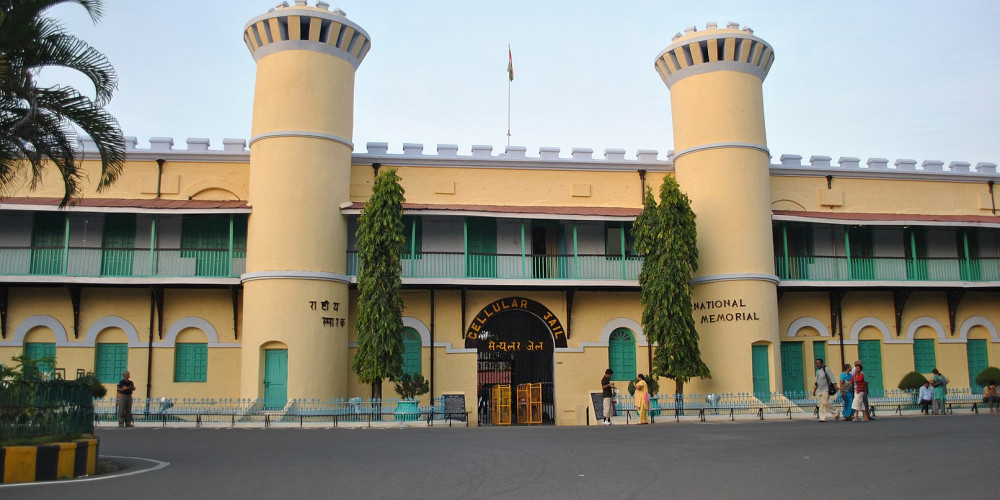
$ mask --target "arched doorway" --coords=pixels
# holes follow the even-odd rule
[[[537,302],[516,297],[496,301],[485,307],[472,323],[467,333],[467,347],[474,343],[478,353],[477,394],[480,425],[492,424],[492,405],[491,392],[497,384],[510,384],[512,397],[516,398],[516,387],[521,384],[541,384],[542,414],[542,424],[554,423],[554,366],[553,359],[554,347],[565,347],[565,332],[553,313]],[[512,424],[518,424],[518,416],[516,410],[512,414]]]

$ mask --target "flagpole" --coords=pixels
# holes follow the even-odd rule
[[[510,147],[510,140],[511,136],[510,127],[511,105],[511,93],[512,71],[512,59],[509,59],[509,72],[510,70],[508,81],[508,108],[507,119],[507,146]],[[510,54],[510,45],[508,45],[509,56]]]

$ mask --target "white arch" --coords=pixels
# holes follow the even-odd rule
[[[912,344],[915,333],[920,327],[926,326],[931,328],[936,332],[939,342],[943,342],[947,341],[944,329],[939,321],[933,318],[925,316],[921,316],[911,321],[906,330],[905,339]]]
[[[92,347],[96,345],[96,340],[99,333],[108,328],[115,327],[119,328],[125,332],[128,338],[128,343],[129,347],[144,347],[145,345],[140,341],[138,332],[134,326],[128,321],[118,316],[106,316],[95,321],[87,331],[84,341],[84,346]]]
[[[414,317],[404,316],[402,319],[403,326],[406,327],[412,328],[417,331],[421,339],[421,347],[431,347],[429,328],[420,320]]]
[[[60,321],[53,317],[48,315],[37,315],[27,318],[19,324],[10,340],[0,341],[0,346],[21,346],[28,332],[34,328],[41,326],[49,328],[54,334],[56,346],[62,346],[69,345],[67,333]]]
[[[800,317],[792,322],[789,326],[786,332],[786,337],[795,337],[800,330],[805,327],[811,327],[818,331],[821,337],[831,337],[831,334],[824,324],[818,319],[810,317]]]
[[[633,332],[636,337],[636,346],[648,346],[649,344],[640,324],[632,319],[619,317],[611,320],[604,326],[601,332],[599,345],[609,346],[610,336],[617,328],[626,328]]]
[[[205,319],[195,316],[189,316],[178,320],[171,324],[164,337],[164,341],[156,344],[156,347],[171,347],[175,345],[178,334],[182,331],[188,328],[197,328],[205,333],[208,344],[218,344],[219,340],[217,332],[213,325]]]
[[[851,328],[849,340],[845,340],[845,344],[856,344],[860,331],[864,328],[870,326],[877,328],[882,334],[884,344],[885,343],[900,343],[900,341],[893,340],[889,329],[883,321],[877,318],[868,316],[861,318],[855,321]]]
[[[963,342],[967,342],[969,333],[972,327],[977,326],[982,326],[987,329],[990,335],[991,341],[995,343],[1000,343],[1000,336],[998,333],[997,329],[990,320],[982,316],[971,316],[964,321],[960,327],[959,332],[959,339]]]

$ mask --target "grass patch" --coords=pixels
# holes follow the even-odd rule
[[[41,445],[59,442],[70,442],[83,436],[79,433],[73,434],[63,434],[44,436],[29,438],[18,438],[7,440],[0,444],[5,447],[8,446],[28,446]]]
[[[96,466],[96,470],[95,475],[105,474],[110,473],[117,472],[123,469],[125,467],[123,465],[115,462],[99,460]]]

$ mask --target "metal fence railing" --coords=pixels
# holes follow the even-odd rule
[[[207,423],[219,423],[233,425],[254,423],[269,426],[276,423],[328,423],[336,426],[341,423],[363,423],[369,425],[380,422],[425,422],[431,426],[436,421],[467,421],[467,413],[445,413],[444,397],[435,398],[431,405],[419,405],[416,401],[387,398],[382,400],[359,398],[322,400],[318,399],[291,399],[283,406],[276,408],[261,399],[220,399],[164,398],[137,398],[133,400],[132,414],[134,422],[154,422],[167,426],[173,423],[192,423],[198,426]],[[117,397],[94,400],[95,420],[99,422],[117,422]]]
[[[83,382],[71,381],[16,382],[8,380],[0,381],[0,442],[20,438],[30,438],[49,435],[93,433],[94,413],[92,394],[90,385]]]
[[[1000,280],[1000,258],[966,258],[956,257],[930,258],[821,256],[787,256],[777,255],[775,259],[776,271],[779,277],[784,280],[837,281],[968,281],[975,282]]]
[[[632,281],[637,280],[642,267],[643,257],[599,254],[493,254],[453,252],[421,252],[414,255],[406,254],[401,261],[401,276],[405,278],[479,278],[547,280],[574,279],[597,280],[619,280]],[[347,254],[348,275],[356,276],[358,271],[358,254],[352,251]]]

